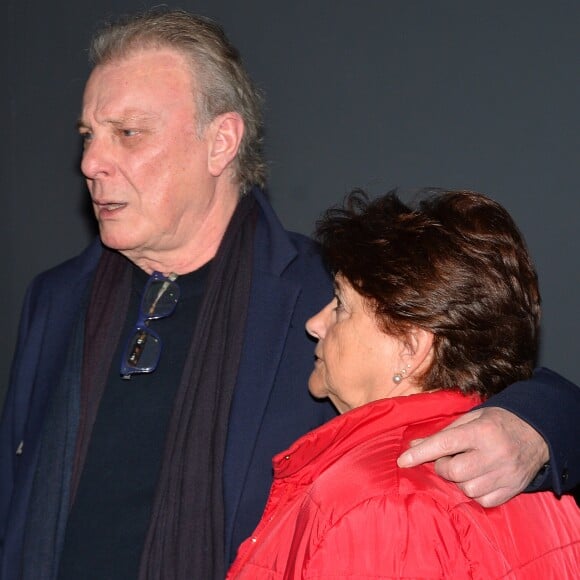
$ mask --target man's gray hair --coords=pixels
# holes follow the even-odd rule
[[[180,10],[154,10],[123,17],[115,22],[106,24],[93,38],[89,51],[90,62],[96,67],[125,57],[142,49],[167,47],[183,54],[191,65],[195,80],[198,130],[200,136],[211,121],[221,114],[228,112],[237,112],[242,118],[246,127],[234,165],[234,176],[242,194],[254,185],[264,186],[267,172],[262,153],[263,129],[261,111],[262,99],[260,93],[254,86],[242,63],[239,52],[229,41],[220,25],[210,19]]]

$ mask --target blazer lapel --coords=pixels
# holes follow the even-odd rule
[[[244,486],[245,476],[251,462],[254,445],[259,433],[263,417],[276,376],[297,300],[301,290],[301,284],[293,280],[284,279],[281,274],[298,253],[262,195],[256,194],[262,210],[256,229],[252,285],[245,332],[245,338],[238,376],[233,396],[224,466],[224,488],[226,552],[229,553],[234,520]]]

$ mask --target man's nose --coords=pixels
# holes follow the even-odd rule
[[[81,162],[81,171],[87,179],[95,179],[107,176],[112,174],[114,167],[113,159],[114,159],[110,145],[104,137],[97,138],[93,136],[90,140],[85,141],[84,149]]]

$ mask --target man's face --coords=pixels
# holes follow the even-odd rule
[[[85,142],[81,169],[86,178],[103,243],[110,248],[118,250],[134,261],[152,256],[159,257],[185,247],[208,215],[215,201],[215,178],[208,169],[208,139],[197,135],[193,77],[184,57],[172,49],[146,49],[117,61],[98,66],[93,71],[86,85],[79,128]]]

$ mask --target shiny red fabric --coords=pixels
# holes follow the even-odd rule
[[[274,458],[275,478],[264,514],[253,535],[241,545],[237,557],[228,574],[228,579],[407,578],[433,579],[438,578],[519,579],[580,579],[580,511],[571,497],[557,499],[550,493],[522,494],[499,508],[485,509],[465,496],[456,486],[437,477],[431,465],[408,469],[399,469],[395,461],[412,439],[432,434],[472,407],[478,400],[453,392],[442,391],[377,401],[346,413],[302,437],[287,450]]]

